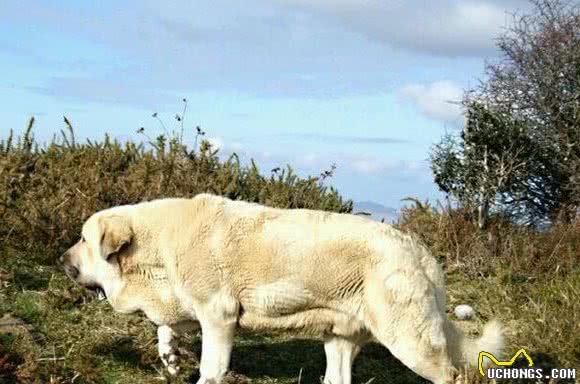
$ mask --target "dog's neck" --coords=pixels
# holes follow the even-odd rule
[[[132,308],[125,300],[119,299],[124,297],[123,293],[124,293],[126,286],[125,282],[120,279],[111,281],[105,286],[103,286],[107,299],[113,308],[117,311],[125,313],[130,313],[139,309],[137,308]]]

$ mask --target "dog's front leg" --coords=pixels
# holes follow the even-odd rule
[[[327,362],[326,372],[323,380],[324,384],[351,384],[351,375],[352,365],[354,360],[361,349],[361,345],[352,340],[338,336],[329,336],[324,342],[324,346]]]
[[[236,324],[235,321],[201,321],[202,331],[202,349],[200,367],[200,372],[201,376],[196,384],[220,384],[228,369],[231,355]]]
[[[161,359],[168,372],[172,375],[176,375],[179,371],[179,367],[177,364],[177,357],[175,353],[177,345],[177,340],[176,338],[178,335],[170,326],[166,325],[162,325],[157,328],[158,342],[158,352]]]
[[[169,374],[176,375],[180,369],[178,365],[178,357],[176,353],[178,337],[184,333],[198,329],[200,325],[193,321],[184,321],[169,325],[160,325],[157,330],[158,340],[158,351],[161,359]]]

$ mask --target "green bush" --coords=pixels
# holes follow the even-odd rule
[[[32,134],[33,118],[22,137],[15,141],[12,134],[0,143],[0,239],[13,248],[29,250],[34,247],[44,250],[44,262],[49,262],[75,241],[83,221],[96,211],[112,206],[135,203],[163,197],[189,197],[206,192],[277,207],[317,209],[340,212],[351,212],[353,202],[344,200],[335,189],[326,187],[321,177],[302,178],[297,176],[290,166],[267,177],[261,174],[256,164],[242,165],[235,154],[223,161],[207,141],[203,141],[197,150],[187,148],[177,140],[161,136],[147,144],[132,142],[121,143],[106,136],[103,140],[81,144],[75,142],[74,132],[68,123],[68,134],[63,133],[62,138],[43,146],[38,145]]]

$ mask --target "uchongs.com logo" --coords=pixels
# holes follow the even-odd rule
[[[557,368],[547,369],[535,367],[533,361],[527,352],[522,348],[516,352],[510,360],[506,361],[499,361],[490,353],[483,351],[479,353],[478,365],[481,375],[493,379],[576,379],[576,369],[572,368]],[[528,361],[528,366],[523,368],[512,367],[516,360],[521,355]],[[483,357],[489,358],[497,367],[488,368],[484,370],[483,365]]]

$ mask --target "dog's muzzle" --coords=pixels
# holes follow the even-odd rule
[[[86,289],[95,292],[99,300],[103,300],[107,298],[106,294],[104,290],[100,285],[96,284],[84,284],[78,280],[80,273],[79,268],[70,263],[67,252],[65,252],[58,260],[63,267],[65,274],[72,280]]]
[[[80,273],[79,269],[72,265],[68,264],[64,266],[64,268],[65,274],[71,279],[76,281]]]

